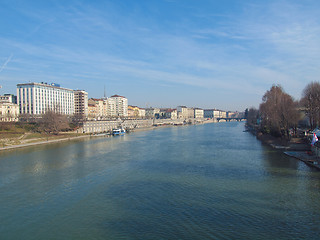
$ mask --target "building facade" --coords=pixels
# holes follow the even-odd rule
[[[184,119],[188,118],[188,108],[185,106],[178,106],[177,109],[177,115],[179,119]]]
[[[154,108],[150,107],[152,108],[146,108],[145,110],[145,114],[146,118],[159,118],[160,116],[160,109],[158,108]]]
[[[215,110],[211,109],[205,109],[204,112],[204,118],[213,118],[213,111]]]
[[[114,95],[110,97],[111,98],[109,99],[114,101],[115,107],[116,116],[125,117],[129,116],[128,115],[128,99],[122,96],[118,95]]]
[[[90,117],[95,118],[93,119],[99,120],[105,117],[106,115],[106,109],[107,109],[105,105],[106,105],[103,99],[90,98],[88,101],[88,106],[90,106]]]
[[[69,115],[73,115],[75,111],[74,102],[74,91],[70,89],[62,88],[58,84],[36,83],[28,83],[24,84],[17,84],[17,101],[19,108],[20,114],[40,115],[45,113],[48,111],[54,111],[62,114]]]
[[[140,118],[140,108],[136,106],[130,106],[129,104],[128,109],[128,117],[131,118],[135,119]]]
[[[2,96],[0,96],[0,103],[12,103],[17,104],[17,97],[15,95],[11,94],[5,94]]]
[[[117,113],[116,103],[116,99],[112,98],[107,98],[106,100],[105,98],[106,113],[107,117],[111,118],[114,117],[118,116]]]
[[[207,118],[225,118],[226,116],[226,112],[224,111],[222,111],[214,109],[208,109],[204,110],[204,117]]]
[[[183,119],[194,118],[194,110],[195,109],[184,106],[178,106],[177,109],[177,114],[179,119]]]
[[[12,103],[8,102],[1,102],[0,105],[0,121],[3,122],[7,122],[18,121],[19,113],[19,105],[17,104]]]
[[[166,118],[169,119],[177,119],[177,110],[175,109],[168,109],[166,112]]]
[[[204,118],[204,110],[199,108],[195,108],[194,111],[194,118]]]
[[[139,114],[140,118],[145,118],[146,116],[146,110],[143,108],[139,108]]]
[[[74,99],[75,111],[75,115],[83,116],[84,117],[88,117],[88,94],[86,91],[82,90],[75,90],[74,93]]]
[[[91,120],[96,119],[97,114],[98,116],[97,108],[95,104],[92,104],[88,103],[88,119]]]
[[[121,116],[122,117],[127,117],[128,115],[128,100],[124,97],[118,95],[114,95],[113,97],[107,98],[95,99],[97,98],[90,98],[88,101],[90,111],[89,118],[92,119],[100,120],[114,118]]]

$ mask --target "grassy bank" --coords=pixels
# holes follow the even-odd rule
[[[2,148],[32,143],[39,142],[55,140],[70,138],[77,137],[84,134],[71,133],[73,132],[68,133],[50,134],[42,132],[35,132],[36,125],[31,123],[0,123],[0,147]]]

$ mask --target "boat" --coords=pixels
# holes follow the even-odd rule
[[[120,135],[124,135],[126,131],[124,130],[126,129],[120,128],[118,129],[113,129],[113,133],[112,131],[113,136]]]

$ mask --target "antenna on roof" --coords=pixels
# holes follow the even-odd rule
[[[106,89],[104,84],[104,98],[106,98]]]

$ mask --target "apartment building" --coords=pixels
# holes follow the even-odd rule
[[[112,98],[107,98],[106,100],[105,98],[106,110],[106,114],[108,118],[113,117],[120,116],[117,113],[116,103],[116,99]]]
[[[226,112],[224,111],[213,109],[208,109],[204,110],[204,117],[207,118],[226,118]]]
[[[130,106],[129,104],[128,109],[128,117],[131,118],[140,118],[140,116],[139,107],[135,106]]]
[[[146,118],[159,118],[160,116],[160,108],[154,108],[150,107],[152,108],[146,108],[145,110],[145,114]]]
[[[199,108],[194,108],[194,118],[204,118],[204,110]]]
[[[99,120],[105,118],[107,115],[107,109],[106,102],[103,100],[105,99],[90,98],[88,101],[88,106],[90,109],[90,118],[93,118]]]
[[[118,95],[114,95],[110,97],[110,100],[113,100],[115,105],[115,110],[116,116],[128,117],[128,99],[123,96]]]
[[[139,108],[139,114],[140,118],[145,118],[146,116],[146,110],[143,108]]]
[[[43,114],[48,110],[57,112],[62,114],[69,115],[73,115],[75,111],[74,98],[74,91],[70,89],[60,87],[60,85],[54,83],[50,84],[41,82],[43,83],[33,83],[17,84],[17,101],[19,108],[20,114],[24,114],[39,115]]]
[[[189,108],[185,106],[178,106],[177,109],[177,114],[179,119],[183,119],[194,118],[194,110],[193,108]]]
[[[175,109],[167,109],[166,114],[165,115],[167,119],[177,119],[177,110]]]
[[[78,115],[85,117],[88,117],[88,94],[86,91],[82,90],[75,90],[74,92],[74,96],[75,114]]]
[[[88,119],[93,120],[91,119],[96,119],[97,115],[98,115],[97,108],[95,104],[88,103]]]
[[[140,118],[145,118],[146,114],[146,113],[145,109],[135,106],[130,106],[129,104],[128,109],[128,117],[131,118],[137,118],[142,119]]]
[[[178,106],[177,109],[177,115],[179,119],[186,118],[188,118],[188,108],[185,106]]]
[[[121,116],[122,117],[127,117],[128,115],[128,100],[124,97],[118,95],[114,95],[109,98],[99,98],[101,99],[94,98],[90,98],[88,101],[90,114],[89,118],[92,119],[100,120],[108,118],[113,118]]]

